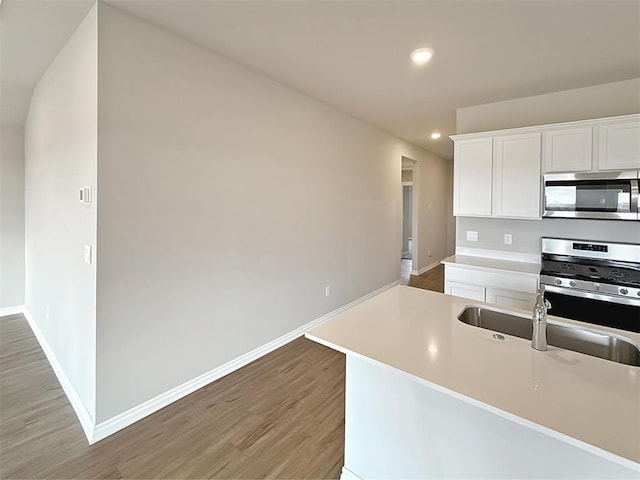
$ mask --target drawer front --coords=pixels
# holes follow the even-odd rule
[[[537,290],[538,278],[536,277],[513,274],[493,272],[455,266],[446,265],[445,272],[445,277],[446,281],[458,282],[477,285],[484,287],[490,287],[500,289],[519,291],[527,293],[535,294]]]
[[[531,310],[535,304],[536,296],[532,294],[508,290],[503,290],[490,288],[486,288],[486,302],[509,308],[515,308],[525,310]]]
[[[461,283],[455,282],[447,282],[445,286],[445,293],[451,295],[469,299],[479,301],[485,301],[485,288],[480,286]]]

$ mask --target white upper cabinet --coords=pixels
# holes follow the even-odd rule
[[[476,138],[456,141],[454,148],[454,215],[469,216],[490,216],[492,212],[492,137]]]
[[[454,215],[510,218],[541,219],[541,203],[542,177],[541,172],[591,172],[603,170],[640,170],[640,114],[518,128],[488,132],[472,133],[452,136],[454,143]]]
[[[592,168],[592,133],[593,129],[590,125],[589,127],[581,127],[554,129],[543,132],[543,167],[546,172],[573,172],[590,171]]]
[[[471,216],[519,218],[540,218],[540,137],[540,132],[514,135],[503,135],[496,137],[478,137],[456,140],[454,148],[454,216]]]
[[[494,138],[493,173],[493,202],[492,215],[498,217],[521,218],[541,218],[540,203],[541,179],[540,169],[541,137],[540,132],[522,134],[498,136]]]
[[[636,119],[632,119],[627,121],[602,125],[598,127],[598,170],[611,170],[640,169],[640,120]]]

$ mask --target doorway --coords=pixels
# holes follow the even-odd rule
[[[416,248],[415,215],[414,208],[415,204],[414,173],[414,167],[417,162],[406,157],[402,157],[402,168],[401,172],[402,192],[402,204],[401,247],[400,258],[401,284],[408,285],[412,271],[414,270],[413,266],[417,264],[416,253]]]
[[[403,216],[402,259],[412,260],[412,213],[413,191],[413,185],[403,182]]]

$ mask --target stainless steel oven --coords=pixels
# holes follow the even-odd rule
[[[542,238],[542,267],[540,281],[544,287],[545,297],[551,304],[550,314],[586,322],[640,333],[640,245],[608,242],[597,242],[552,238]]]
[[[544,217],[579,218],[633,220],[639,220],[638,207],[638,189],[639,171],[629,171],[627,172],[579,173],[569,174],[550,174],[544,176]]]

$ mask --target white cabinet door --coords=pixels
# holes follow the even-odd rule
[[[446,282],[445,287],[445,293],[451,295],[465,298],[478,301],[485,301],[485,288],[480,286],[454,282]]]
[[[604,125],[598,127],[598,138],[599,142],[598,155],[598,170],[611,170],[640,169],[640,121],[636,120],[629,121]]]
[[[494,138],[493,187],[493,216],[515,218],[541,218],[540,194],[541,188],[540,164],[541,136],[540,132],[499,136]]]
[[[510,308],[516,308],[526,310],[531,310],[535,304],[536,296],[532,294],[508,290],[504,290],[491,288],[486,288],[486,300],[487,302]]]
[[[592,127],[582,127],[578,128],[567,128],[550,130],[543,132],[543,164],[545,172],[571,172],[590,171],[592,167]]]
[[[475,139],[461,140],[455,142],[454,151],[454,215],[461,216],[491,216],[492,186],[492,137]]]

